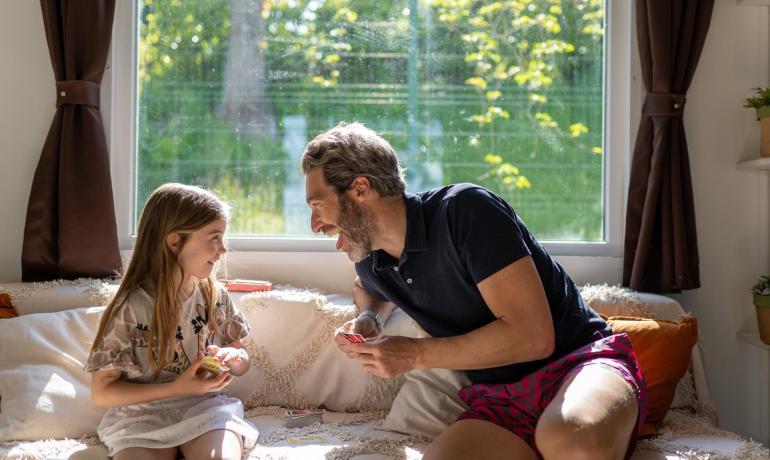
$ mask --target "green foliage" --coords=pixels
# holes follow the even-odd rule
[[[770,106],[770,88],[753,88],[757,95],[749,98],[744,101],[744,107],[751,108],[760,108],[766,106]]]
[[[383,2],[372,0],[256,0],[264,20],[264,36],[256,44],[265,52],[267,98],[278,126],[277,140],[266,138],[248,139],[233,131],[217,112],[222,95],[230,24],[230,1],[143,0],[139,55],[139,203],[160,183],[171,180],[202,184],[221,191],[235,205],[234,233],[297,233],[282,217],[285,207],[305,204],[284,203],[283,189],[297,168],[296,153],[285,151],[286,117],[303,117],[308,138],[341,120],[360,120],[383,134],[393,145],[407,169],[408,182],[425,187],[460,181],[475,182],[497,191],[516,208],[539,237],[546,239],[598,240],[602,238],[602,167],[604,2],[599,0],[572,1],[560,0],[427,0]],[[415,81],[407,81],[413,58]]]
[[[582,64],[574,56],[577,50],[600,46],[603,35],[604,4],[600,1],[582,2],[563,2],[559,0],[533,1],[431,0],[431,4],[439,14],[439,19],[447,24],[450,33],[461,36],[465,46],[465,60],[472,68],[475,75],[465,80],[465,84],[478,90],[481,113],[470,115],[470,120],[478,124],[480,130],[493,123],[508,122],[511,113],[503,107],[506,98],[521,89],[527,92],[526,104],[516,111],[530,122],[534,136],[539,130],[557,135],[560,126],[568,125],[570,138],[577,138],[590,131],[584,122],[555,119],[556,111],[548,107],[549,93],[556,83],[573,84]],[[529,188],[529,181],[513,180],[505,170],[511,163],[501,161],[492,164],[495,169],[489,175],[501,178],[504,185],[521,184],[523,188]],[[597,153],[597,147],[579,143],[579,148]]]
[[[770,276],[764,275],[759,278],[757,282],[752,288],[752,293],[755,295],[770,296]]]

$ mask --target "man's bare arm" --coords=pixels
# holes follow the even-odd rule
[[[353,290],[353,299],[355,304],[360,312],[367,310],[377,313],[384,324],[396,307],[392,302],[384,301],[375,298],[368,293],[364,288],[360,279],[361,278],[356,277]]]
[[[483,299],[497,319],[486,325],[468,333],[452,337],[419,339],[386,336],[367,343],[350,343],[342,350],[353,356],[369,371],[384,377],[390,377],[418,368],[442,368],[460,370],[482,369],[542,359],[552,355],[555,345],[555,334],[549,305],[540,279],[531,257],[525,257],[500,270],[478,284]]]

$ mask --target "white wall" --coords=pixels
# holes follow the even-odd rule
[[[750,95],[750,88],[768,85],[767,10],[762,7],[739,7],[734,0],[716,0],[706,44],[687,98],[685,118],[694,187],[702,288],[675,297],[697,316],[705,352],[707,370],[723,427],[768,442],[767,407],[768,384],[762,381],[770,355],[758,348],[736,341],[736,330],[757,329],[749,289],[759,274],[767,270],[766,245],[761,244],[761,238],[767,238],[759,218],[761,206],[767,206],[767,197],[762,197],[758,172],[736,171],[737,160],[758,157],[759,126],[750,110],[741,107],[743,99]]]
[[[2,90],[0,106],[0,279],[19,279],[21,275],[21,248],[28,197],[36,165],[55,110],[55,96],[54,77],[47,48],[41,13],[40,3],[26,0],[9,0],[3,4],[4,13],[0,15],[0,54],[3,64],[0,74],[0,86]]]
[[[741,108],[741,102],[750,92],[750,88],[768,84],[768,60],[767,15],[764,8],[737,7],[735,0],[717,0],[708,39],[688,99],[685,118],[694,183],[703,288],[676,297],[697,315],[705,348],[707,369],[724,428],[768,442],[768,386],[766,376],[769,357],[763,350],[735,341],[736,331],[756,328],[748,289],[758,275],[768,269],[768,255],[761,239],[767,237],[757,211],[767,204],[767,197],[763,197],[758,173],[736,171],[735,161],[753,156],[758,148],[758,126],[749,110]],[[19,279],[21,246],[27,200],[35,166],[54,111],[54,81],[43,31],[39,3],[26,0],[6,0],[0,20],[0,53],[6,66],[0,74],[0,88],[4,89],[0,106],[0,239],[0,280]],[[618,282],[620,273],[605,273],[593,281]],[[297,273],[289,267],[282,266],[282,277]],[[311,264],[306,270],[323,271],[322,267]]]

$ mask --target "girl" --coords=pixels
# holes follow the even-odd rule
[[[220,394],[235,375],[241,375],[249,369],[249,357],[241,347],[241,339],[248,334],[248,324],[213,276],[218,260],[226,251],[223,241],[230,210],[212,193],[197,187],[167,183],[154,191],[142,212],[134,253],[116,295],[103,314],[86,366],[87,371],[92,372],[91,387],[93,401],[96,405],[109,408],[98,428],[99,436],[115,459],[142,458],[177,458],[180,450],[186,459],[207,458],[240,459],[243,447],[252,447],[258,436],[257,430],[243,419],[243,408],[240,400]],[[210,377],[200,367],[205,350],[216,356],[230,371]]]

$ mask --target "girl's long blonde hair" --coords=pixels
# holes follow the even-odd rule
[[[210,192],[198,187],[174,183],[167,183],[157,188],[150,196],[142,212],[134,251],[117,292],[103,313],[97,333],[92,346],[92,350],[100,345],[117,310],[137,289],[142,288],[153,297],[154,307],[149,331],[148,350],[156,378],[171,357],[174,347],[176,328],[181,317],[181,305],[179,298],[181,283],[177,273],[184,274],[175,254],[165,242],[170,234],[177,233],[180,237],[179,252],[184,247],[191,233],[217,220],[229,221],[229,207]],[[214,269],[207,278],[197,281],[208,302],[208,321],[215,321],[214,309],[218,299]]]

